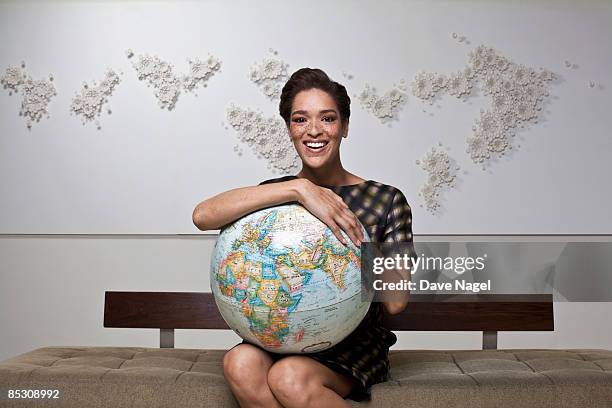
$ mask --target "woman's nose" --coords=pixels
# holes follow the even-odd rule
[[[315,122],[311,122],[311,123],[308,130],[308,134],[311,136],[315,136],[320,134],[321,132],[320,126],[319,126],[318,122],[314,121]]]

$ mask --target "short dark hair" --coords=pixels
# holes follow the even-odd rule
[[[350,99],[345,87],[337,82],[331,80],[325,72],[320,69],[314,68],[302,68],[293,73],[282,89],[279,106],[279,112],[288,127],[290,119],[292,106],[295,96],[302,91],[312,89],[319,89],[327,93],[334,99],[339,111],[340,119],[344,122],[348,122],[350,115]]]

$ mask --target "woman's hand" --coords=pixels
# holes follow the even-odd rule
[[[358,218],[349,208],[342,198],[329,189],[324,187],[319,186],[306,179],[301,179],[298,190],[299,194],[298,202],[303,205],[306,209],[328,226],[340,242],[347,246],[347,243],[341,234],[341,229],[346,233],[357,247],[365,241]]]

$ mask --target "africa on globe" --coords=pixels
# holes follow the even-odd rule
[[[275,353],[311,353],[328,349],[346,338],[360,323],[368,311],[374,293],[362,290],[360,248],[354,245],[348,236],[342,232],[347,245],[343,245],[326,225],[299,204],[284,204],[253,212],[241,218],[223,230],[218,237],[211,259],[211,289],[220,312],[230,328],[246,341]],[[365,240],[370,241],[367,232],[360,223]]]

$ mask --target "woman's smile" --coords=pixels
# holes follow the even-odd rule
[[[329,145],[329,141],[304,141],[303,144],[308,152],[315,154],[321,154],[327,151],[327,146]]]

